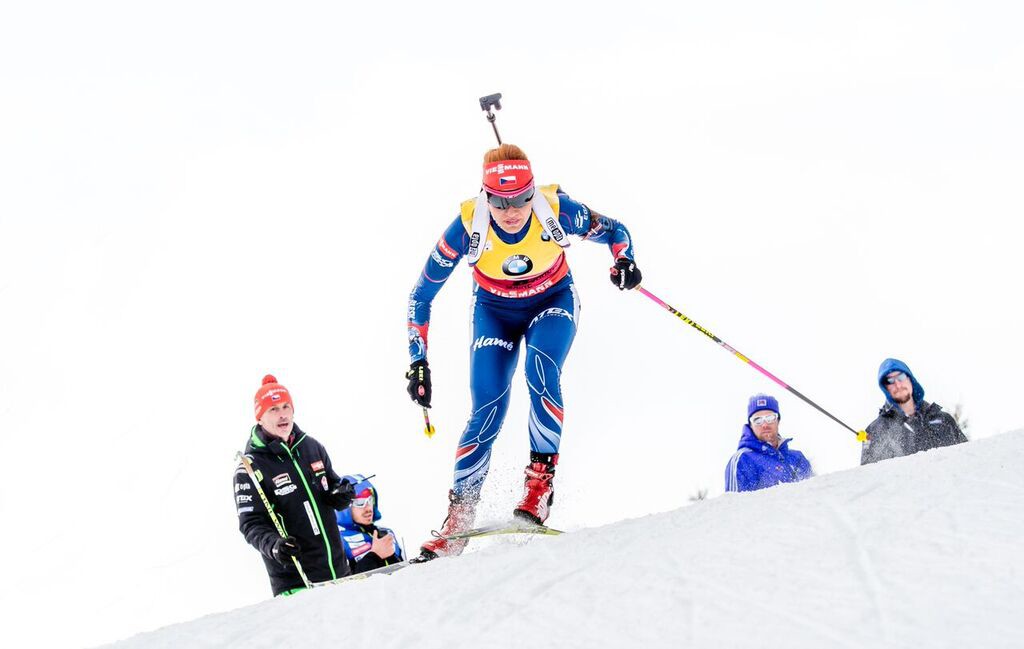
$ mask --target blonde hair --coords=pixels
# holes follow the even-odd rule
[[[484,163],[486,164],[506,160],[528,160],[524,151],[519,147],[513,144],[504,143],[497,147],[486,152],[484,156]]]

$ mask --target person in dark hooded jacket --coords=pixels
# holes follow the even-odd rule
[[[878,384],[886,399],[876,419],[866,428],[868,439],[862,449],[861,465],[908,455],[935,448],[962,443],[968,440],[952,416],[942,410],[940,406],[924,400],[924,389],[905,363],[895,358],[887,358],[881,363],[878,373]]]
[[[390,529],[376,525],[381,518],[378,492],[372,483],[361,474],[343,476],[342,480],[350,482],[354,485],[354,498],[349,507],[337,512],[336,521],[340,530],[346,556],[353,573],[357,574],[403,562],[404,554],[396,534]]]
[[[782,439],[779,435],[780,410],[776,398],[765,394],[756,394],[749,399],[747,411],[747,422],[744,426],[737,450],[728,463],[725,474],[726,491],[740,492],[758,490],[779,484],[799,481],[814,476],[811,464],[801,452],[789,447],[791,439]]]

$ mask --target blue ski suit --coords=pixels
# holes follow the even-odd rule
[[[799,451],[789,448],[790,439],[784,439],[777,449],[757,438],[747,423],[743,428],[737,451],[730,460],[725,471],[725,490],[735,492],[750,491],[771,487],[781,483],[796,482],[813,476],[811,465],[805,456]]]
[[[484,241],[473,229],[474,199],[468,200],[434,247],[410,296],[408,308],[409,351],[412,362],[426,358],[431,302],[461,259],[477,244],[483,249],[473,266],[472,339],[470,346],[470,380],[472,411],[457,448],[453,490],[458,496],[479,491],[487,475],[492,447],[507,412],[513,375],[521,349],[526,355],[525,372],[530,394],[529,433],[532,452],[558,454],[563,424],[563,402],[559,377],[577,329],[580,305],[563,249],[567,242],[554,240],[567,234],[607,245],[615,258],[635,259],[629,232],[621,223],[593,211],[568,196],[556,185],[538,186],[529,223],[518,234],[508,235],[491,217]],[[537,201],[546,200],[557,220],[555,229],[541,225]]]

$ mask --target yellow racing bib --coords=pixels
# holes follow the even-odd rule
[[[562,247],[553,241],[539,220],[535,209],[526,227],[527,231],[524,237],[516,243],[504,243],[494,231],[493,226],[488,229],[482,252],[475,266],[475,272],[493,280],[518,282],[535,278],[564,263]],[[474,212],[477,200],[471,199],[461,203],[461,219],[468,233],[472,234]],[[557,193],[558,185],[538,186],[539,193],[547,202],[556,217],[559,209]]]

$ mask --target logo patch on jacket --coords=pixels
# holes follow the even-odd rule
[[[366,541],[366,536],[361,533],[350,533],[344,535],[344,540],[351,552],[353,558],[359,557],[372,549],[372,545]]]
[[[324,471],[324,462],[319,460],[310,464],[311,468],[314,472]]]
[[[290,475],[286,473],[282,473],[272,478],[272,482],[274,483],[275,487],[283,487],[284,485],[291,484],[291,480]]]
[[[523,275],[529,272],[533,269],[533,263],[531,259],[525,255],[515,254],[506,259],[502,266],[502,270],[508,275],[513,276],[518,276]]]
[[[326,476],[321,477],[321,483],[323,487],[323,488],[326,492],[328,489],[328,482]]]

